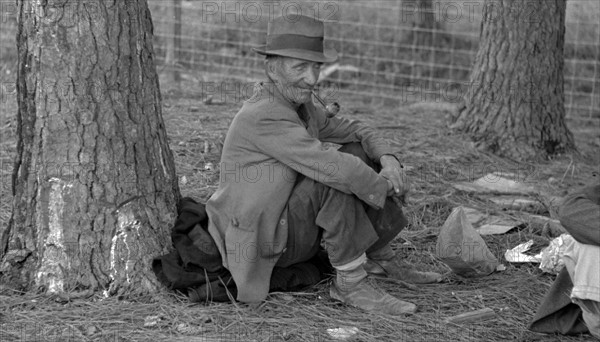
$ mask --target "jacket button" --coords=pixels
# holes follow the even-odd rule
[[[374,195],[372,193],[370,196],[369,194],[369,199],[372,200],[374,199]]]
[[[232,226],[237,227],[239,226],[239,223],[237,219],[235,218],[234,217],[231,221]]]
[[[285,219],[281,219],[280,222],[281,225],[285,225],[286,224],[286,220]]]

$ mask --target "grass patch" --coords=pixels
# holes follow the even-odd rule
[[[558,336],[540,335],[527,331],[527,325],[554,277],[543,273],[533,264],[505,264],[508,270],[478,279],[467,279],[451,276],[442,284],[420,286],[418,292],[398,287],[390,282],[380,282],[381,286],[397,297],[418,304],[419,312],[412,316],[395,318],[361,311],[330,300],[326,282],[297,293],[272,293],[257,311],[240,304],[191,304],[186,298],[167,291],[148,297],[126,299],[93,297],[71,301],[29,293],[23,294],[0,290],[0,335],[8,340],[63,339],[67,336],[78,341],[329,341],[328,328],[355,327],[359,329],[354,341],[587,341],[589,336]],[[422,269],[446,272],[448,268],[434,257],[438,230],[454,206],[461,205],[475,207],[485,212],[502,214],[501,209],[477,197],[453,189],[450,183],[481,176],[492,167],[500,171],[512,169],[518,165],[477,150],[462,136],[451,132],[446,126],[446,118],[453,106],[442,103],[419,103],[399,108],[372,105],[344,98],[340,114],[375,126],[398,150],[409,172],[414,189],[406,212],[412,224],[394,241],[394,248],[409,262]],[[205,200],[215,191],[217,183],[220,142],[240,104],[206,105],[199,100],[192,84],[179,86],[163,85],[163,113],[183,195]],[[533,185],[555,195],[562,195],[569,188],[585,183],[600,163],[595,152],[600,144],[598,132],[579,120],[569,124],[577,139],[581,155],[561,156],[545,163],[521,165],[524,171],[526,166]],[[548,242],[534,226],[513,233],[484,238],[490,249],[500,259],[506,249],[533,238],[538,249]],[[444,318],[484,307],[492,308],[498,316],[493,320],[466,325],[446,325]],[[2,137],[0,159],[4,163],[11,160],[16,140],[14,125],[4,117],[0,125]],[[2,177],[2,198],[0,202],[0,216],[4,221],[9,215],[8,177]],[[145,327],[146,319],[155,315],[156,325]],[[10,167],[2,166],[3,175],[12,171]],[[215,167],[206,169],[209,162]],[[548,182],[551,177],[558,181]]]

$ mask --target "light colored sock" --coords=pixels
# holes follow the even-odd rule
[[[336,269],[336,284],[339,289],[344,292],[348,291],[351,289],[362,280],[368,276],[363,266],[366,260],[366,255],[363,253],[360,257],[350,262],[343,265],[333,267]]]
[[[366,254],[364,253],[357,258],[345,264],[337,266],[333,266],[336,270],[343,271],[351,270],[356,268],[359,266],[363,265],[366,261]]]

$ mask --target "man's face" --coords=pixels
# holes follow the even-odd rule
[[[269,76],[286,99],[293,103],[300,104],[311,101],[311,92],[317,82],[319,75],[321,63],[314,62],[288,57],[278,57],[274,60],[269,61]]]

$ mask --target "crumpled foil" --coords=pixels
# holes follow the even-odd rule
[[[528,251],[535,241],[529,240],[528,242],[520,244],[510,250],[506,250],[505,255],[505,259],[510,262],[515,263],[524,263],[528,262],[533,263],[539,263],[541,259],[541,255],[539,254],[534,256],[523,254]]]
[[[541,259],[539,268],[546,273],[550,273],[557,274],[561,271],[565,264],[562,258],[564,254],[565,248],[573,242],[573,237],[569,234],[562,234],[556,238],[551,241],[549,245],[541,251]]]

